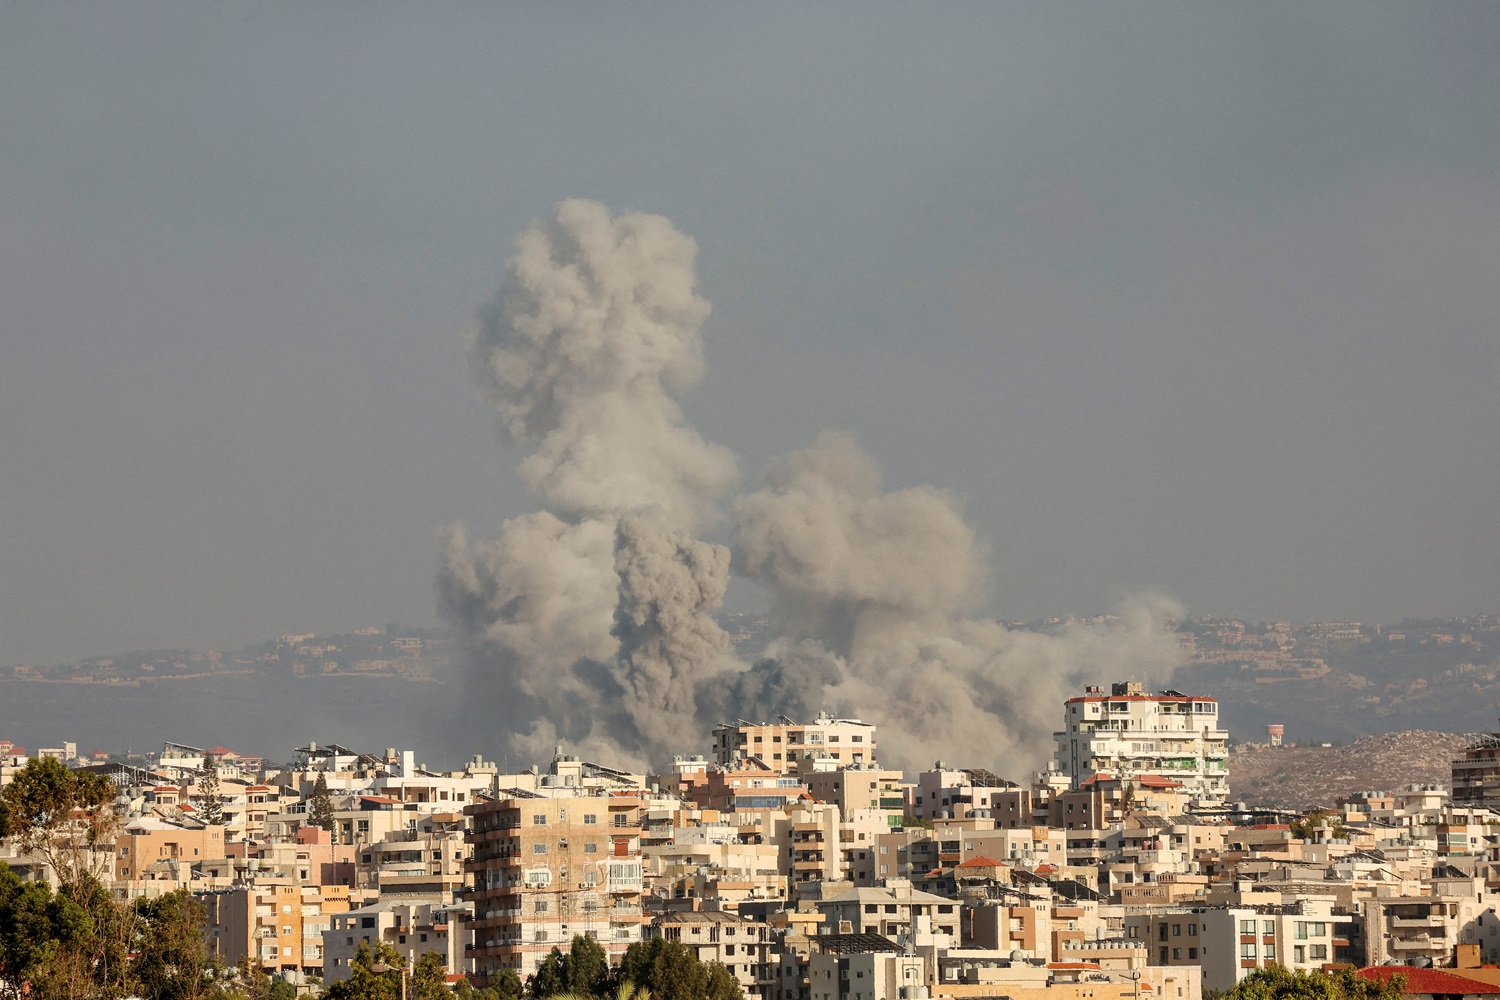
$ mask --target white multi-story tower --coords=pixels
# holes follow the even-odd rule
[[[1057,744],[1056,769],[1068,776],[1074,788],[1096,774],[1127,779],[1144,775],[1158,775],[1183,783],[1196,804],[1222,803],[1228,795],[1226,757],[1227,732],[1219,728],[1217,700],[1209,697],[1185,695],[1174,690],[1148,695],[1137,682],[1114,683],[1107,695],[1101,687],[1088,687],[1084,695],[1065,701],[1065,730],[1054,734]]]

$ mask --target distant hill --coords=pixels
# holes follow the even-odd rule
[[[1301,810],[1333,805],[1340,796],[1363,790],[1390,790],[1413,784],[1450,786],[1450,761],[1462,754],[1470,739],[1462,735],[1429,731],[1407,731],[1368,736],[1343,746],[1242,747],[1233,750],[1228,764],[1232,799],[1256,805],[1270,805]]]

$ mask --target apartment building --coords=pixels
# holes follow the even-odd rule
[[[1064,706],[1064,729],[1053,734],[1057,744],[1054,766],[1077,789],[1099,774],[1129,781],[1150,775],[1181,783],[1194,805],[1220,804],[1228,797],[1226,741],[1229,733],[1219,727],[1217,700],[1204,696],[1190,696],[1174,691],[1148,695],[1138,682],[1115,683],[1107,695],[1101,687],[1089,687],[1084,695],[1067,699]]]
[[[471,877],[467,898],[474,903],[474,940],[468,956],[474,960],[476,983],[482,985],[501,968],[513,968],[523,980],[533,973],[554,945],[566,948],[576,934],[596,939],[613,961],[621,957],[630,943],[641,940],[643,875],[640,849],[641,797],[633,794],[547,796],[524,793],[466,807],[472,825],[466,839],[473,853],[465,866]]]
[[[1487,734],[1468,746],[1461,757],[1451,763],[1452,801],[1454,805],[1484,805],[1492,807],[1500,806],[1500,734]]]
[[[195,894],[207,909],[205,931],[210,955],[231,968],[247,957],[266,972],[299,972],[305,975],[323,975],[324,932],[331,928],[332,915],[348,911],[354,899],[348,886],[326,886],[279,883],[247,885]]]
[[[1151,909],[1124,915],[1127,940],[1145,944],[1150,951],[1152,966],[1202,966],[1204,989],[1227,990],[1256,969],[1278,964],[1296,970],[1320,970],[1327,964],[1347,958],[1340,951],[1340,942],[1346,944],[1354,917],[1335,912],[1330,901],[1307,898],[1288,903]]]
[[[353,961],[360,947],[383,943],[396,950],[411,969],[422,955],[435,952],[442,957],[449,974],[468,973],[470,966],[466,952],[468,905],[407,898],[390,898],[332,917],[330,928],[322,933],[326,983],[349,979],[353,973]]]
[[[749,997],[764,997],[774,980],[774,969],[780,954],[772,952],[770,926],[766,923],[747,920],[732,912],[714,910],[677,912],[659,916],[651,922],[649,934],[682,943],[702,962],[719,962],[733,975]]]
[[[726,768],[736,768],[744,758],[756,757],[777,773],[798,775],[822,769],[836,769],[845,765],[870,763],[876,760],[875,726],[856,719],[836,719],[823,712],[810,723],[797,723],[783,715],[774,723],[752,723],[741,720],[717,726],[713,731],[713,748],[716,762]]]
[[[116,855],[112,873],[118,887],[128,895],[156,895],[144,882],[169,882],[164,891],[170,891],[187,880],[186,872],[196,865],[225,857],[224,827],[220,826],[189,825],[172,823],[155,817],[143,816],[127,822],[116,836],[114,847]]]

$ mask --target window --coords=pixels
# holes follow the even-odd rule
[[[1240,933],[1243,935],[1253,935],[1256,930],[1256,922],[1253,920],[1240,920]]]
[[[1181,932],[1182,928],[1180,924],[1175,924],[1175,923],[1171,925],[1173,930],[1171,932],[1173,937],[1181,936]]]
[[[1298,964],[1306,962],[1306,947],[1303,945],[1295,945],[1293,951],[1293,961]]]
[[[1168,927],[1165,923],[1159,926],[1159,940],[1164,941],[1168,940]]]
[[[596,854],[598,849],[598,844],[593,842],[585,843],[584,850],[584,854]]]
[[[1197,923],[1188,923],[1188,936],[1197,936]]]
[[[1276,958],[1276,948],[1274,942],[1266,942],[1264,945],[1264,956],[1267,961],[1274,961]]]
[[[545,814],[533,814],[533,825],[547,825],[547,818]]]
[[[374,928],[376,924],[376,921],[374,917],[360,917],[360,924],[361,928]]]
[[[1173,960],[1181,960],[1181,948],[1172,948],[1172,956]]]
[[[1188,949],[1188,956],[1189,960],[1196,960],[1198,957],[1198,950],[1195,946]]]
[[[546,854],[548,849],[546,843],[536,843],[532,845],[532,854]]]
[[[1264,920],[1262,923],[1262,931],[1265,936],[1273,936],[1275,932],[1275,925],[1273,920]]]
[[[1159,964],[1166,964],[1168,961],[1168,948],[1162,946],[1159,950]]]
[[[628,815],[623,813],[614,815],[613,820],[613,825],[616,827],[626,827],[630,825]]]
[[[1254,959],[1256,956],[1256,945],[1252,942],[1245,942],[1240,945],[1240,955],[1242,959]]]
[[[597,825],[598,819],[597,814],[583,814],[583,821],[584,825]]]
[[[544,913],[548,912],[549,904],[547,900],[539,900],[535,902],[534,909],[534,913]]]
[[[1324,944],[1312,944],[1308,946],[1310,960],[1316,962],[1326,962],[1328,959],[1328,946]]]

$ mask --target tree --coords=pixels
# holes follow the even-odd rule
[[[610,977],[610,968],[608,958],[602,947],[595,939],[582,935],[573,937],[568,957],[567,976],[567,992],[579,994],[596,995],[605,987]]]
[[[12,838],[22,853],[36,855],[51,868],[63,892],[87,894],[87,883],[102,878],[112,862],[112,845],[116,822],[113,809],[115,785],[105,776],[70,770],[55,758],[33,758],[0,792],[0,837]]]
[[[310,825],[332,832],[335,827],[334,811],[325,772],[318,773],[308,811]]]
[[[404,960],[394,947],[383,942],[376,942],[373,949],[367,944],[361,943],[352,962],[350,978],[332,984],[322,995],[327,1000],[400,1000],[401,994]],[[372,967],[378,965],[389,968],[384,972],[375,972]]]
[[[731,974],[719,963],[702,963],[693,952],[679,942],[654,937],[651,941],[633,943],[627,950],[616,972],[616,983],[632,983],[637,989],[648,991],[652,1000],[744,1000],[743,990]]]
[[[1301,840],[1310,841],[1315,838],[1315,832],[1320,825],[1327,823],[1332,829],[1332,837],[1341,838],[1346,834],[1342,814],[1320,809],[1311,811],[1304,816],[1291,822],[1290,830],[1293,837]]]
[[[204,933],[206,914],[204,905],[185,888],[153,899],[138,899],[135,909],[141,919],[136,957],[132,965],[140,995],[149,1000],[198,1000],[209,992],[210,982],[205,976],[211,969]]]
[[[206,825],[223,825],[223,797],[220,790],[217,769],[206,755],[198,776],[198,789],[202,807],[200,817]]]
[[[443,956],[436,952],[430,951],[421,955],[414,965],[410,980],[408,996],[411,1000],[446,1000],[451,995],[447,985],[447,966]]]
[[[565,954],[555,947],[539,965],[537,972],[527,981],[527,994],[535,1000],[566,996],[583,997],[598,995],[609,986],[610,970],[607,957],[602,947],[594,939],[581,935],[573,937],[569,952]]]
[[[53,892],[46,883],[23,883],[8,866],[0,863],[0,981],[5,995],[40,1000],[85,997],[113,1000],[130,992],[127,949],[132,921],[130,911],[90,879],[75,887],[71,893]]]
[[[1223,995],[1224,1000],[1405,1000],[1403,976],[1394,976],[1384,981],[1358,977],[1352,968],[1347,967],[1330,974],[1317,971],[1292,971],[1280,965],[1271,965],[1252,972]]]
[[[524,994],[524,987],[515,970],[507,967],[490,976],[490,983],[483,989],[475,989],[466,977],[459,980],[453,987],[453,992],[461,1000],[519,1000]]]

